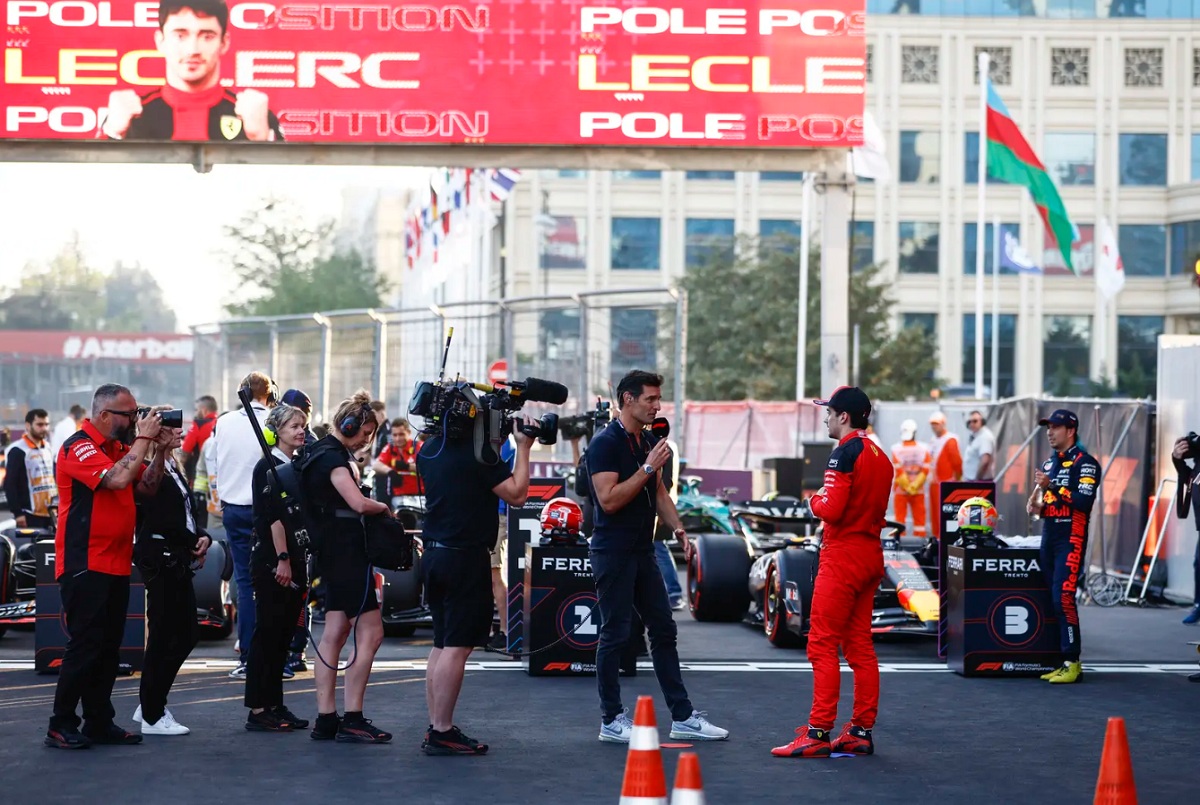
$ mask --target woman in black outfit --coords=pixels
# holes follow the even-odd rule
[[[181,430],[163,428],[155,445],[155,455],[145,469],[136,489],[139,501],[134,559],[143,577],[146,592],[147,640],[140,686],[140,702],[133,719],[141,724],[142,735],[184,735],[191,731],[177,721],[167,707],[167,696],[179,670],[199,639],[192,565],[202,566],[212,539],[196,522],[192,499],[183,471],[171,452],[181,445]]]
[[[264,436],[274,444],[269,464],[265,457],[254,467],[252,478],[252,515],[255,540],[251,556],[251,573],[255,594],[256,618],[247,667],[244,704],[250,709],[245,726],[250,731],[283,731],[306,728],[309,722],[296,716],[283,704],[282,676],[290,645],[303,604],[307,584],[305,554],[284,524],[282,507],[274,494],[269,469],[291,461],[294,453],[305,441],[306,416],[300,409],[281,403],[271,410],[264,424]]]
[[[381,743],[391,741],[391,734],[378,729],[363,717],[363,699],[373,660],[383,638],[383,628],[373,581],[373,572],[366,553],[363,515],[391,514],[388,505],[365,496],[355,480],[353,453],[371,442],[378,423],[368,392],[361,390],[350,399],[343,401],[333,417],[331,433],[310,447],[311,460],[302,473],[302,492],[323,545],[317,558],[318,572],[326,584],[325,623],[315,665],[318,716],[310,737],[320,740],[335,739],[342,742]],[[345,716],[339,720],[336,710],[335,690],[338,658],[353,627],[356,636],[345,675]]]

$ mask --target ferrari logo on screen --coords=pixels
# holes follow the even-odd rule
[[[226,140],[233,140],[239,135],[242,129],[242,120],[236,116],[224,115],[220,119],[220,131]]]

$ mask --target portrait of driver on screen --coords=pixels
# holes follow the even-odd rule
[[[267,94],[254,89],[235,90],[221,85],[220,61],[231,45],[228,30],[229,10],[225,0],[165,0],[159,6],[159,30],[155,32],[155,44],[165,59],[166,85],[141,95],[130,88],[110,93],[106,117],[101,125],[100,136],[107,139],[209,141],[267,141],[282,140],[276,116],[269,111]]]

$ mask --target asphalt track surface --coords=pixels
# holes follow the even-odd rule
[[[708,803],[816,801],[899,803],[1056,803],[1091,802],[1108,715],[1121,715],[1126,721],[1141,803],[1195,802],[1200,685],[1186,681],[1198,657],[1186,641],[1200,639],[1200,629],[1180,626],[1181,609],[1083,609],[1085,680],[1079,685],[1052,687],[1037,680],[965,679],[943,669],[928,639],[877,640],[884,673],[875,757],[826,760],[780,760],[769,756],[769,747],[786,741],[807,713],[812,685],[803,650],[775,650],[748,626],[697,624],[685,612],[677,615],[686,682],[696,705],[733,733],[729,742],[697,745]],[[418,751],[426,722],[421,661],[430,649],[426,632],[411,640],[386,640],[366,698],[367,716],[396,735],[391,746],[360,746],[311,741],[306,734],[261,734],[243,730],[242,684],[225,676],[233,664],[232,641],[200,644],[170,695],[172,711],[193,733],[180,738],[148,737],[142,746],[63,752],[41,747],[55,679],[31,672],[32,634],[11,632],[0,642],[0,802],[188,803],[375,800],[381,797],[423,803],[614,803],[619,798],[626,748],[597,742],[598,715],[594,680],[530,678],[515,664],[481,652],[473,657],[456,717],[460,726],[492,746],[485,758],[429,758]],[[637,679],[622,679],[625,702],[631,709],[638,694],[654,694],[662,741],[667,741],[667,715],[651,671],[644,663]],[[314,713],[312,672],[284,684],[289,707],[307,718]],[[133,729],[137,678],[118,680],[114,697],[119,723]],[[678,748],[664,751],[668,783],[673,776]],[[843,719],[848,714],[851,676],[843,674]]]

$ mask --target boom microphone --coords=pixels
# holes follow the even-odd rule
[[[565,385],[555,382],[527,376],[525,382],[513,381],[508,384],[512,390],[512,394],[533,402],[542,402],[557,405],[565,404],[568,396],[568,390]]]

